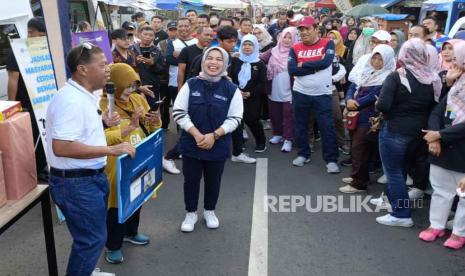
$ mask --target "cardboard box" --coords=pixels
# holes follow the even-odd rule
[[[0,207],[4,205],[6,203],[7,199],[4,175],[3,170],[2,153],[0,150]]]
[[[37,186],[37,177],[34,146],[30,114],[26,112],[21,112],[14,115],[10,118],[0,123],[0,151],[2,151],[3,168],[5,179],[5,185],[8,200],[17,200],[21,198]]]
[[[4,121],[22,110],[21,103],[18,101],[0,101],[0,122]]]

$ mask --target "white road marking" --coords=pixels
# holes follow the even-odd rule
[[[267,194],[268,158],[257,158],[254,192],[253,215],[252,220],[251,237],[249,258],[248,273],[249,276],[264,276],[268,275],[268,212],[265,212],[265,197]]]

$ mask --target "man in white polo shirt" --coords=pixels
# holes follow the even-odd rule
[[[46,122],[47,142],[47,155],[50,168],[50,176],[49,181],[51,194],[54,201],[64,213],[68,228],[73,238],[73,243],[67,269],[67,275],[100,275],[94,269],[101,254],[106,240],[106,222],[108,185],[107,178],[103,171],[106,164],[106,155],[112,155],[116,156],[126,153],[134,157],[135,149],[128,142],[113,146],[107,146],[102,119],[96,99],[91,92],[103,88],[109,75],[109,68],[103,50],[91,44],[86,43],[73,49],[68,54],[66,62],[72,74],[71,78],[59,91],[50,103],[47,112]],[[108,114],[104,114],[103,119],[105,123],[109,123]]]

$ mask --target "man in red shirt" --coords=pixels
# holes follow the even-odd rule
[[[338,154],[338,148],[332,110],[332,64],[335,54],[335,46],[333,42],[326,38],[319,38],[318,33],[318,26],[314,18],[310,16],[305,16],[298,26],[300,37],[302,42],[296,44],[290,49],[288,66],[289,74],[294,77],[293,92],[293,103],[295,118],[295,140],[298,151],[298,156],[293,162],[294,166],[303,166],[310,161],[311,150],[310,152],[308,135],[309,117],[312,112],[315,114],[321,134],[322,140],[322,149],[323,159],[325,160],[328,173],[339,173],[340,170],[337,164]]]

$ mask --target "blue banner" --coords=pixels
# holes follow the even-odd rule
[[[162,177],[163,131],[164,130],[160,129],[147,137],[140,143],[136,147],[136,154],[134,159],[127,155],[118,156],[117,167],[117,188],[118,210],[118,222],[123,223],[149,199],[162,185]]]

